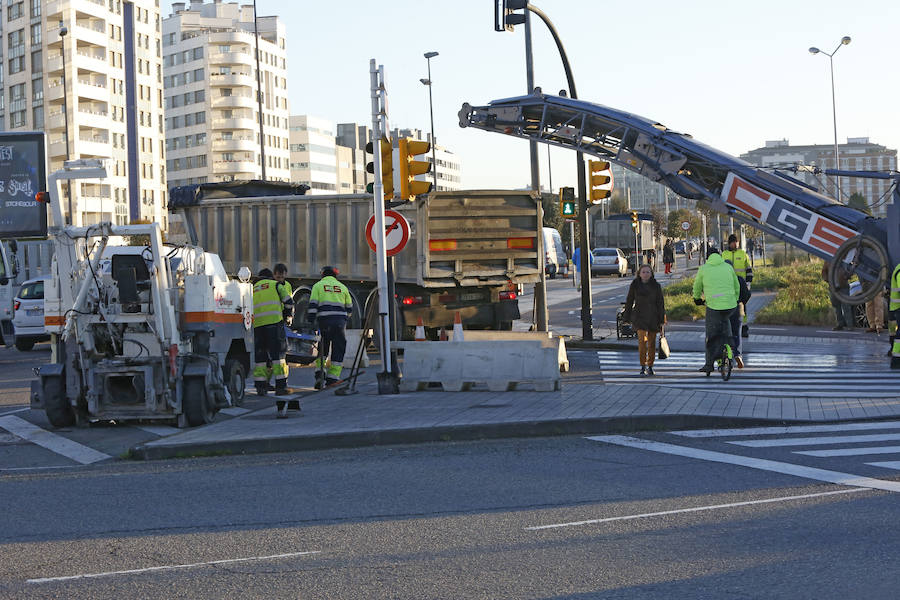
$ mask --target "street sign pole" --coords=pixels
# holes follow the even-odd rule
[[[374,167],[373,196],[373,206],[375,221],[373,235],[376,246],[376,258],[378,297],[378,311],[381,331],[379,352],[382,358],[383,371],[377,375],[379,394],[398,393],[398,384],[392,370],[390,344],[389,296],[387,275],[387,261],[385,246],[384,205],[384,189],[382,181],[382,159],[379,147],[380,140],[388,135],[386,95],[383,66],[376,66],[376,59],[370,59],[371,98],[373,131],[373,163]]]

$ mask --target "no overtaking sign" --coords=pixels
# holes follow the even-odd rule
[[[384,214],[385,216],[385,250],[387,256],[392,256],[400,252],[405,246],[409,240],[410,234],[410,230],[409,223],[399,212],[387,209]],[[375,217],[373,214],[368,221],[365,230],[366,240],[372,251],[376,251],[376,245],[372,233],[375,223]]]

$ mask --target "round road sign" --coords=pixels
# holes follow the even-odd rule
[[[385,248],[387,256],[392,256],[400,252],[405,246],[409,240],[410,234],[410,228],[408,222],[399,212],[392,210],[385,210]],[[375,223],[375,217],[374,215],[368,220],[365,231],[366,240],[372,251],[376,251],[376,245],[372,234]]]
[[[681,224],[681,228],[685,231],[689,231],[691,227],[691,226],[690,222],[686,221],[683,221]]]

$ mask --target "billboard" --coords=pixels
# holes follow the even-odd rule
[[[47,237],[47,213],[45,204],[37,202],[35,196],[38,191],[46,190],[46,167],[45,136],[44,132],[31,132],[17,133],[1,132],[0,137],[0,239],[34,237]]]

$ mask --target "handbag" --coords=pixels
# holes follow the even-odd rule
[[[661,359],[667,359],[670,355],[670,351],[668,342],[663,329],[660,333],[659,343],[658,358]]]

